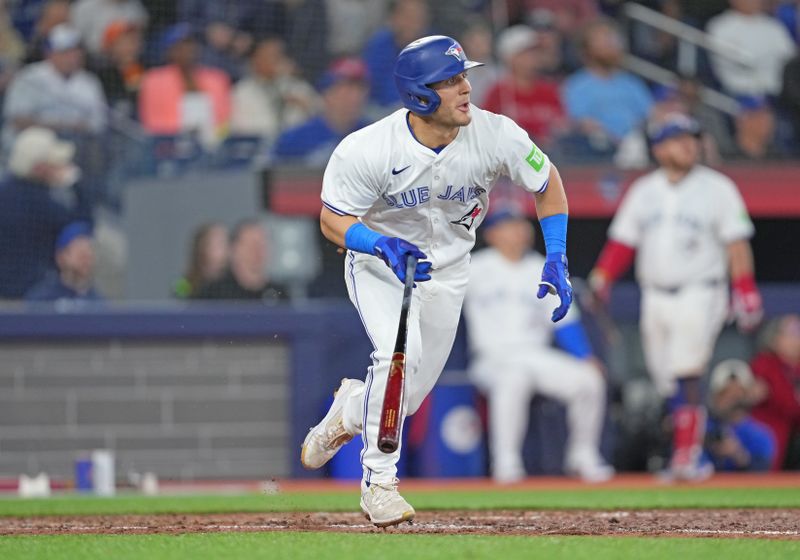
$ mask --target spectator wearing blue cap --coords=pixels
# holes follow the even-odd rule
[[[69,223],[59,234],[55,243],[55,259],[57,270],[50,273],[41,281],[29,290],[25,295],[25,299],[29,301],[47,301],[70,300],[100,301],[104,299],[94,287],[93,282],[95,259],[91,225],[87,222],[78,222]]]
[[[354,58],[346,58],[334,62],[320,79],[318,86],[323,98],[323,112],[295,128],[288,129],[279,136],[273,151],[274,160],[278,163],[301,163],[322,168],[327,162],[336,146],[349,134],[369,124],[363,116],[368,91],[366,67],[361,60]]]
[[[147,71],[142,80],[139,95],[139,115],[144,128],[153,134],[174,135],[183,132],[196,132],[205,145],[213,145],[224,135],[230,115],[231,106],[230,79],[225,73],[217,69],[204,66],[198,63],[199,47],[193,28],[188,23],[179,23],[165,30],[161,40],[162,51],[166,53],[168,64]]]
[[[104,131],[107,124],[107,106],[101,83],[95,75],[84,69],[84,57],[80,35],[72,26],[62,24],[54,27],[48,36],[46,60],[25,66],[16,76],[10,86],[5,100],[4,115],[6,120],[4,133],[6,142],[10,141],[16,133],[29,126],[36,125],[50,128],[60,133],[72,135],[95,135]]]

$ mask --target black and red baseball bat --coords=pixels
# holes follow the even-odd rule
[[[406,264],[406,275],[397,336],[388,375],[384,396],[378,435],[378,448],[383,452],[389,454],[397,450],[399,443],[401,419],[401,410],[403,403],[405,381],[406,353],[408,326],[408,317],[417,262],[417,256],[409,255]]]

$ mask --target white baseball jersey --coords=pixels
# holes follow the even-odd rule
[[[506,356],[550,345],[554,330],[578,320],[579,316],[576,305],[571,307],[566,317],[556,325],[551,321],[552,303],[544,299],[537,299],[538,285],[536,281],[541,275],[545,260],[539,253],[531,252],[518,262],[512,262],[504,257],[496,249],[490,248],[473,253],[469,281],[464,307],[465,314],[468,321],[468,333],[471,350],[481,356]]]
[[[642,286],[673,287],[727,278],[727,243],[751,237],[754,229],[742,199],[734,183],[727,177],[709,168],[698,165],[677,184],[670,184],[664,171],[659,169],[636,180],[626,194],[611,224],[609,235],[612,239],[637,249],[636,276]]]
[[[505,175],[530,192],[538,193],[546,190],[550,169],[550,160],[530,139],[525,131],[508,118],[471,106],[472,122],[459,130],[455,139],[438,153],[416,141],[407,120],[408,110],[401,109],[373,124],[349,135],[337,147],[328,164],[323,178],[322,200],[327,208],[341,215],[349,214],[358,217],[370,228],[384,235],[402,238],[418,246],[428,257],[434,268],[442,268],[463,260],[474,245],[476,228],[482,222],[488,207],[488,193],[500,175]]]
[[[528,427],[530,400],[535,393],[554,398],[566,405],[569,430],[565,460],[566,465],[573,468],[579,460],[594,465],[602,463],[598,451],[606,398],[602,375],[588,361],[575,358],[565,352],[549,347],[553,332],[580,319],[576,306],[572,306],[564,319],[556,325],[551,321],[552,305],[535,297],[538,290],[536,279],[540,277],[545,260],[539,253],[531,252],[518,262],[509,261],[495,249],[491,248],[473,254],[464,306],[472,357],[469,370],[471,378],[484,392],[488,398],[491,461],[492,473],[497,480],[513,480],[524,474],[523,448],[524,436]]]

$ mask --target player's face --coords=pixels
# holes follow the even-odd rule
[[[485,234],[486,240],[489,244],[508,257],[516,260],[520,258],[529,250],[533,243],[533,230],[531,225],[527,220],[521,219],[514,219],[504,221],[491,227]]]
[[[687,170],[697,164],[699,157],[699,140],[694,136],[687,133],[662,141],[653,147],[653,153],[655,158],[661,166],[674,169]]]
[[[467,78],[467,72],[462,73],[429,86],[436,91],[442,101],[433,116],[433,120],[439,124],[449,127],[455,127],[466,126],[471,122],[470,103],[471,86]]]

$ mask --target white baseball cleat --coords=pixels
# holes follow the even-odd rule
[[[579,477],[582,481],[594,484],[608,481],[613,478],[616,473],[615,469],[598,456],[587,456],[580,458],[566,461],[565,469],[568,474]]]
[[[343,422],[343,408],[347,399],[353,391],[363,386],[363,381],[344,378],[339,388],[334,394],[334,400],[328,412],[319,424],[311,428],[303,443],[301,451],[301,463],[307,469],[318,469],[328,462],[338,451],[341,447],[352,439],[355,434],[350,434],[345,428]]]
[[[363,480],[361,486],[361,498],[360,503],[362,511],[373,524],[379,527],[386,527],[399,524],[406,521],[411,521],[415,515],[415,510],[398,492],[398,481],[395,477],[389,484],[370,483],[369,487]]]

